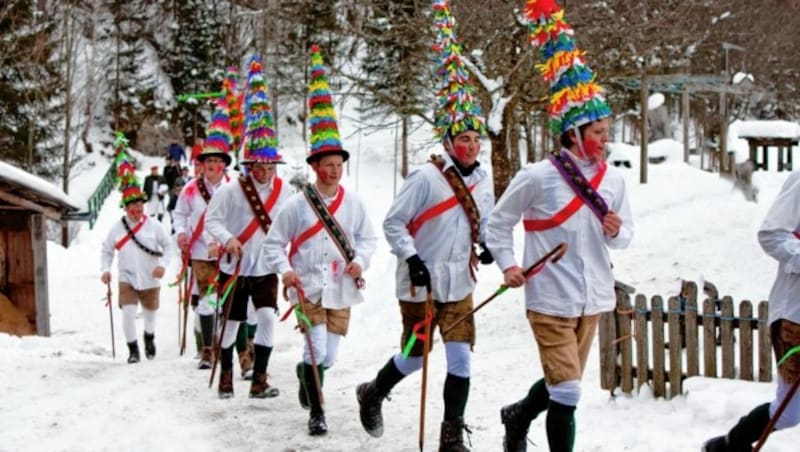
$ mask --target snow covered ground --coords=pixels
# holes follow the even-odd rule
[[[84,228],[68,250],[48,243],[49,279],[52,337],[0,337],[0,451],[194,451],[417,451],[420,374],[403,381],[384,404],[385,434],[381,439],[370,438],[359,425],[354,387],[372,376],[399,347],[400,317],[394,296],[395,260],[382,240],[367,276],[366,303],[354,309],[350,333],[342,345],[339,361],[326,376],[326,411],[330,432],[325,438],[307,436],[307,414],[297,404],[294,365],[301,357],[302,338],[290,322],[281,323],[276,332],[276,346],[270,362],[271,383],[282,390],[280,398],[253,401],[247,397],[249,382],[235,380],[235,399],[219,400],[215,387],[208,389],[208,371],[196,371],[193,351],[179,358],[177,293],[165,285],[176,275],[175,261],[164,283],[156,333],[157,358],[128,366],[119,310],[114,310],[117,359],[111,357],[108,309],[104,307],[105,288],[99,281],[100,244],[112,223],[121,216],[116,192],[106,203],[94,231]],[[650,167],[648,185],[638,184],[638,162],[626,171],[635,221],[635,239],[629,249],[613,252],[616,277],[647,295],[676,295],[682,278],[714,281],[721,294],[755,301],[766,299],[777,264],[763,254],[756,241],[756,229],[788,173],[756,172],[754,182],[760,187],[759,204],[749,203],[727,180],[672,159]],[[654,399],[646,386],[639,394],[613,396],[600,389],[598,348],[595,343],[583,383],[583,397],[577,411],[577,451],[697,451],[705,438],[722,433],[753,406],[771,398],[775,384],[699,378],[686,381],[685,394],[672,400]],[[478,338],[474,354],[472,388],[465,421],[472,427],[472,451],[500,451],[503,433],[498,408],[521,397],[541,374],[532,336],[525,318],[521,291],[507,291],[477,315]],[[354,158],[344,184],[366,200],[375,228],[379,228],[393,195],[393,165],[385,134],[359,143],[360,159]],[[443,348],[440,343],[431,352],[425,450],[436,450],[443,407],[441,397],[445,368]],[[482,266],[475,300],[485,300],[503,280],[498,268]],[[774,433],[763,451],[797,451],[800,429]],[[532,423],[529,450],[547,450],[543,416]],[[287,158],[302,163],[303,150],[287,151]],[[517,244],[522,246],[521,230],[516,230]],[[288,178],[292,164],[281,169]]]

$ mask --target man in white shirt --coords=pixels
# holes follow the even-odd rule
[[[282,158],[276,153],[270,155],[247,152],[240,162],[247,170],[247,175],[225,185],[213,196],[206,215],[206,229],[224,248],[225,253],[220,260],[220,299],[228,287],[228,281],[237,276],[235,284],[225,302],[227,318],[221,343],[220,357],[221,371],[218,389],[220,399],[233,397],[232,362],[233,346],[236,340],[240,324],[247,320],[247,304],[250,297],[256,310],[257,324],[254,346],[253,376],[250,391],[250,398],[271,398],[279,395],[279,389],[267,383],[267,369],[274,342],[275,319],[277,310],[278,277],[267,267],[267,261],[260,257],[261,248],[272,222],[290,195],[289,187],[276,174],[275,165],[282,162]]]
[[[196,284],[198,295],[192,295],[192,304],[195,308],[195,321],[200,327],[201,356],[198,365],[198,369],[210,369],[212,359],[214,322],[216,294],[207,295],[210,283],[216,272],[216,261],[219,255],[219,244],[205,229],[205,220],[208,206],[214,194],[230,179],[224,172],[225,168],[230,165],[232,159],[225,150],[208,146],[197,158],[206,169],[202,176],[191,180],[182,189],[173,212],[173,226],[175,230],[177,243],[184,260],[190,262],[192,273],[192,284]]]
[[[758,239],[762,249],[779,263],[776,277],[769,296],[769,321],[771,338],[776,361],[780,361],[794,348],[800,346],[800,207],[800,172],[795,171],[788,178],[768,212],[758,232]],[[710,439],[703,446],[703,452],[724,452],[749,451],[765,430],[781,404],[785,402],[785,408],[773,427],[777,431],[800,425],[800,393],[796,392],[791,399],[785,400],[792,388],[800,379],[800,355],[794,353],[778,366],[778,379],[775,397],[772,401],[759,405],[741,419],[727,434]]]
[[[145,352],[147,359],[153,359],[156,354],[154,339],[156,312],[159,306],[160,281],[174,251],[171,245],[171,241],[161,224],[144,215],[144,206],[145,196],[135,182],[135,176],[130,175],[131,179],[121,178],[123,185],[122,203],[125,213],[121,220],[113,225],[102,245],[101,264],[101,282],[109,285],[112,279],[110,272],[115,250],[118,254],[118,300],[123,316],[123,330],[129,350],[128,363],[137,363],[140,359],[136,329],[137,304],[141,302],[144,321],[144,334]]]

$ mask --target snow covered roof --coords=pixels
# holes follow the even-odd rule
[[[64,213],[79,211],[83,205],[56,187],[50,182],[16,167],[0,161],[0,204],[12,205],[39,212],[54,220],[61,220]]]
[[[779,138],[796,139],[800,138],[800,124],[793,122],[781,120],[753,120],[749,121],[739,121],[736,126],[739,138]]]

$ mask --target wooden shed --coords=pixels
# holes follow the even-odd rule
[[[793,147],[798,146],[798,139],[800,139],[800,125],[793,122],[778,120],[758,121],[753,120],[749,121],[741,121],[738,130],[738,137],[747,140],[749,149],[749,158],[755,165],[755,169],[768,170],[769,152],[770,148],[775,151],[778,171],[791,171],[793,167]],[[761,147],[761,158],[759,158],[758,151]]]
[[[18,335],[37,334],[43,336],[50,336],[48,289],[46,219],[61,221],[80,209],[77,203],[51,183],[13,166],[0,162],[0,331]]]

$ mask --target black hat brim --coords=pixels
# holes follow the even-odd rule
[[[331,155],[341,155],[346,163],[349,158],[349,152],[343,149],[336,149],[332,150],[319,151],[310,155],[306,159],[306,163],[310,164],[318,160],[323,157]]]

